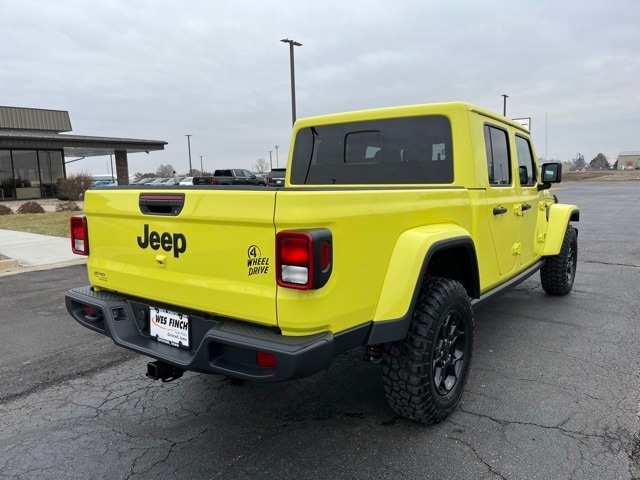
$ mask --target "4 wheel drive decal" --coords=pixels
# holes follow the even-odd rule
[[[257,275],[263,275],[268,273],[269,269],[269,257],[262,257],[259,247],[255,245],[251,245],[247,251],[248,261],[247,259],[248,272],[248,276]]]

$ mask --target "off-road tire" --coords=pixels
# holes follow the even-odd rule
[[[568,225],[565,234],[560,252],[558,255],[547,257],[543,266],[540,271],[541,283],[545,292],[551,295],[567,295],[572,289],[575,278],[577,263],[578,246],[577,241],[577,233],[572,225]]]
[[[442,278],[427,278],[422,285],[406,338],[402,340],[384,345],[382,359],[382,372],[385,393],[391,409],[401,416],[427,424],[439,423],[449,415],[461,398],[469,371],[473,345],[473,314],[467,291],[458,281]]]

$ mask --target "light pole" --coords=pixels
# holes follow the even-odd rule
[[[192,168],[191,150],[190,145],[190,138],[194,135],[189,134],[185,134],[188,140],[188,146],[189,164],[189,174],[191,174]]]
[[[302,44],[296,41],[288,39],[282,39],[281,42],[289,44],[290,56],[290,63],[291,85],[292,113],[292,124],[295,124],[296,116],[295,84],[294,53],[294,46],[302,46]]]
[[[503,97],[503,116],[507,117],[506,116],[506,106],[508,95],[504,94],[500,95]]]
[[[203,164],[203,157],[204,156],[200,155],[201,167],[201,175],[204,175]]]
[[[279,145],[275,145],[276,155],[276,163],[277,167],[279,167],[278,154]]]
[[[272,150],[269,151],[270,157],[270,168],[273,169],[272,164]]]

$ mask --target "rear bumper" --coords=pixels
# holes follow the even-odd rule
[[[284,336],[274,330],[218,317],[207,316],[197,312],[183,312],[190,314],[190,349],[180,348],[161,343],[149,335],[149,305],[142,300],[102,291],[96,292],[89,286],[69,290],[65,297],[67,311],[82,325],[109,337],[118,345],[136,352],[165,362],[183,369],[206,373],[223,374],[252,381],[275,382],[307,377],[329,367],[335,355],[363,344],[369,329],[368,324],[335,337],[330,331],[308,336]],[[257,365],[256,356],[257,351],[270,353],[276,356],[276,366],[266,367]],[[94,313],[88,316],[86,307],[91,307]],[[175,307],[153,304],[157,306],[175,310]]]

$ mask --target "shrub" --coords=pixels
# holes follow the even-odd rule
[[[81,211],[81,209],[78,205],[78,204],[72,201],[66,201],[60,203],[56,205],[55,211],[57,212],[72,211]]]
[[[13,212],[11,208],[5,205],[0,205],[0,215],[6,215],[13,214]]]
[[[32,201],[28,201],[19,206],[17,210],[17,214],[28,214],[45,213],[44,209],[38,202]]]
[[[84,195],[84,192],[91,187],[92,181],[91,175],[87,173],[77,173],[69,176],[65,179],[59,179],[57,186],[58,193],[57,197],[62,200],[76,201],[81,200]]]

